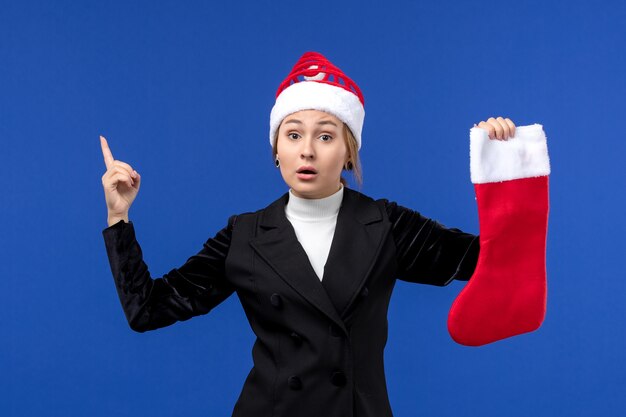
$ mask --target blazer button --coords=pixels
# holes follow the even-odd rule
[[[292,376],[288,378],[288,384],[291,389],[296,390],[300,390],[302,387],[302,383],[299,377],[295,376]]]
[[[299,346],[302,344],[302,339],[300,335],[295,332],[292,332],[290,335],[295,344]]]
[[[330,332],[333,337],[341,337],[342,335],[342,331],[337,325],[333,324],[331,324],[330,327]]]
[[[331,380],[332,384],[339,387],[346,385],[347,379],[344,373],[340,371],[339,371],[332,373]]]
[[[282,305],[282,300],[279,294],[275,293],[271,295],[270,300],[271,304],[276,308],[280,308]]]
[[[369,293],[369,291],[367,287],[363,287],[362,291],[361,292],[361,296],[363,297],[367,297]]]

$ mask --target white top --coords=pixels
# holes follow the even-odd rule
[[[330,196],[319,199],[308,199],[295,196],[290,188],[289,193],[289,199],[285,207],[286,216],[294,228],[297,239],[304,249],[315,272],[321,281],[323,277],[324,267],[327,260],[333,238],[338,214],[343,197],[344,188],[342,183],[340,190]]]

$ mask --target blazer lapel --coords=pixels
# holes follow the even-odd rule
[[[262,211],[259,223],[259,235],[249,242],[252,247],[274,270],[281,278],[304,298],[328,317],[341,328],[346,331],[344,323],[334,307],[309,261],[306,252],[298,240],[292,225],[287,218],[284,210],[289,197],[288,191],[282,197],[275,201]]]
[[[361,292],[390,229],[390,224],[382,222],[382,216],[378,207],[374,201],[358,192],[345,187],[343,201],[338,215],[336,227],[328,258],[324,270],[324,274],[322,283],[330,299],[342,318],[346,318],[350,307]]]

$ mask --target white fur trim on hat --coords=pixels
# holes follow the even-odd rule
[[[302,81],[293,84],[285,89],[277,98],[270,115],[270,143],[273,147],[275,134],[283,119],[290,114],[302,110],[314,109],[330,113],[348,125],[354,136],[360,150],[361,144],[361,136],[365,113],[364,108],[357,95],[337,86],[314,81]]]
[[[471,181],[475,184],[506,181],[516,179],[550,175],[550,167],[546,136],[540,123],[526,126],[519,126],[515,128],[515,135],[505,140],[489,139],[488,133],[484,128],[474,127],[470,129],[470,161]]]

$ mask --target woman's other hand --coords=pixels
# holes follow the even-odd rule
[[[102,177],[102,183],[104,190],[106,203],[108,211],[109,225],[123,219],[128,222],[128,212],[139,190],[141,179],[140,175],[127,163],[114,159],[106,139],[100,135],[100,141],[105,163],[107,170]]]
[[[513,122],[508,118],[498,117],[497,118],[491,117],[486,122],[482,121],[478,124],[473,126],[478,127],[485,129],[488,133],[490,139],[506,140],[511,137],[515,136],[515,126]]]

